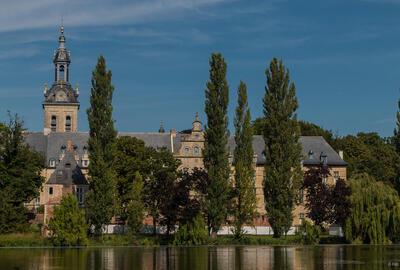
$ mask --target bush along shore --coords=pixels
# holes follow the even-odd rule
[[[284,236],[280,238],[274,238],[271,236],[262,236],[248,235],[238,239],[233,236],[219,236],[215,238],[207,237],[203,243],[199,244],[177,243],[174,236],[158,235],[140,235],[134,236],[126,234],[127,235],[119,235],[112,234],[89,238],[84,246],[89,247],[101,247],[124,246],[185,246],[208,245],[214,246],[239,245],[306,245],[301,235],[296,235]],[[33,233],[17,233],[0,235],[0,247],[54,247],[61,246],[53,242],[51,238],[41,236],[39,233]],[[343,238],[333,236],[323,235],[319,238],[319,243],[311,243],[314,244],[342,244],[346,243]],[[71,245],[72,247],[77,245]]]

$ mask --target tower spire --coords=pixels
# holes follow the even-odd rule
[[[160,124],[159,133],[165,133],[165,130],[163,125],[163,121],[161,121]]]
[[[65,49],[65,43],[64,28],[63,24],[61,24],[60,29],[59,44],[59,49]]]

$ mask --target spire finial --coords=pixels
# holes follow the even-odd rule
[[[163,122],[161,119],[160,124],[159,133],[165,133],[165,130],[163,126]]]
[[[197,113],[196,111],[195,117],[195,121],[200,122],[199,115],[198,111]]]
[[[59,46],[60,49],[64,49],[65,47],[65,42],[64,29],[63,22],[60,27],[59,45]]]

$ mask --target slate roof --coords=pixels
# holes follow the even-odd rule
[[[89,136],[88,132],[81,132],[77,133],[51,133],[46,136],[42,133],[26,133],[26,142],[37,151],[44,153],[48,164],[51,159],[58,160],[62,146],[66,146],[68,140],[71,140],[78,155],[82,155],[87,144]],[[300,141],[302,147],[303,165],[315,165],[320,164],[320,155],[326,155],[328,165],[333,166],[346,166],[347,164],[329,144],[320,136],[301,136]],[[121,132],[117,136],[132,136],[144,141],[146,145],[156,148],[161,147],[165,147],[170,150],[172,149],[171,144],[171,138],[169,133]],[[265,164],[265,160],[263,152],[264,148],[264,141],[262,136],[256,135],[253,138],[253,147],[257,156],[257,165]],[[173,140],[173,146],[175,154],[180,148],[182,135],[178,133]],[[235,147],[234,137],[230,137],[228,141],[229,150],[232,154]],[[314,155],[309,155],[311,150]]]
[[[55,82],[45,95],[45,99],[44,103],[59,104],[67,104],[71,103],[75,104],[79,104],[78,100],[78,96],[77,92],[73,89],[70,83],[62,81],[57,81],[59,82]],[[56,96],[57,92],[64,92],[67,97],[67,101],[58,101],[56,100]]]
[[[65,154],[63,159],[57,164],[55,170],[52,174],[46,184],[52,184],[73,185],[88,185],[88,183],[82,172],[75,159],[75,155],[74,151],[69,150],[65,150]]]

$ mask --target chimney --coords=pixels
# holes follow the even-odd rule
[[[68,140],[67,143],[67,151],[72,151],[73,149],[73,145],[71,140]]]
[[[171,129],[170,132],[170,140],[171,148],[171,152],[174,153],[174,144],[173,140],[176,136],[176,131],[175,129]]]
[[[344,154],[342,150],[339,150],[338,153],[341,159],[343,160],[344,158]]]

